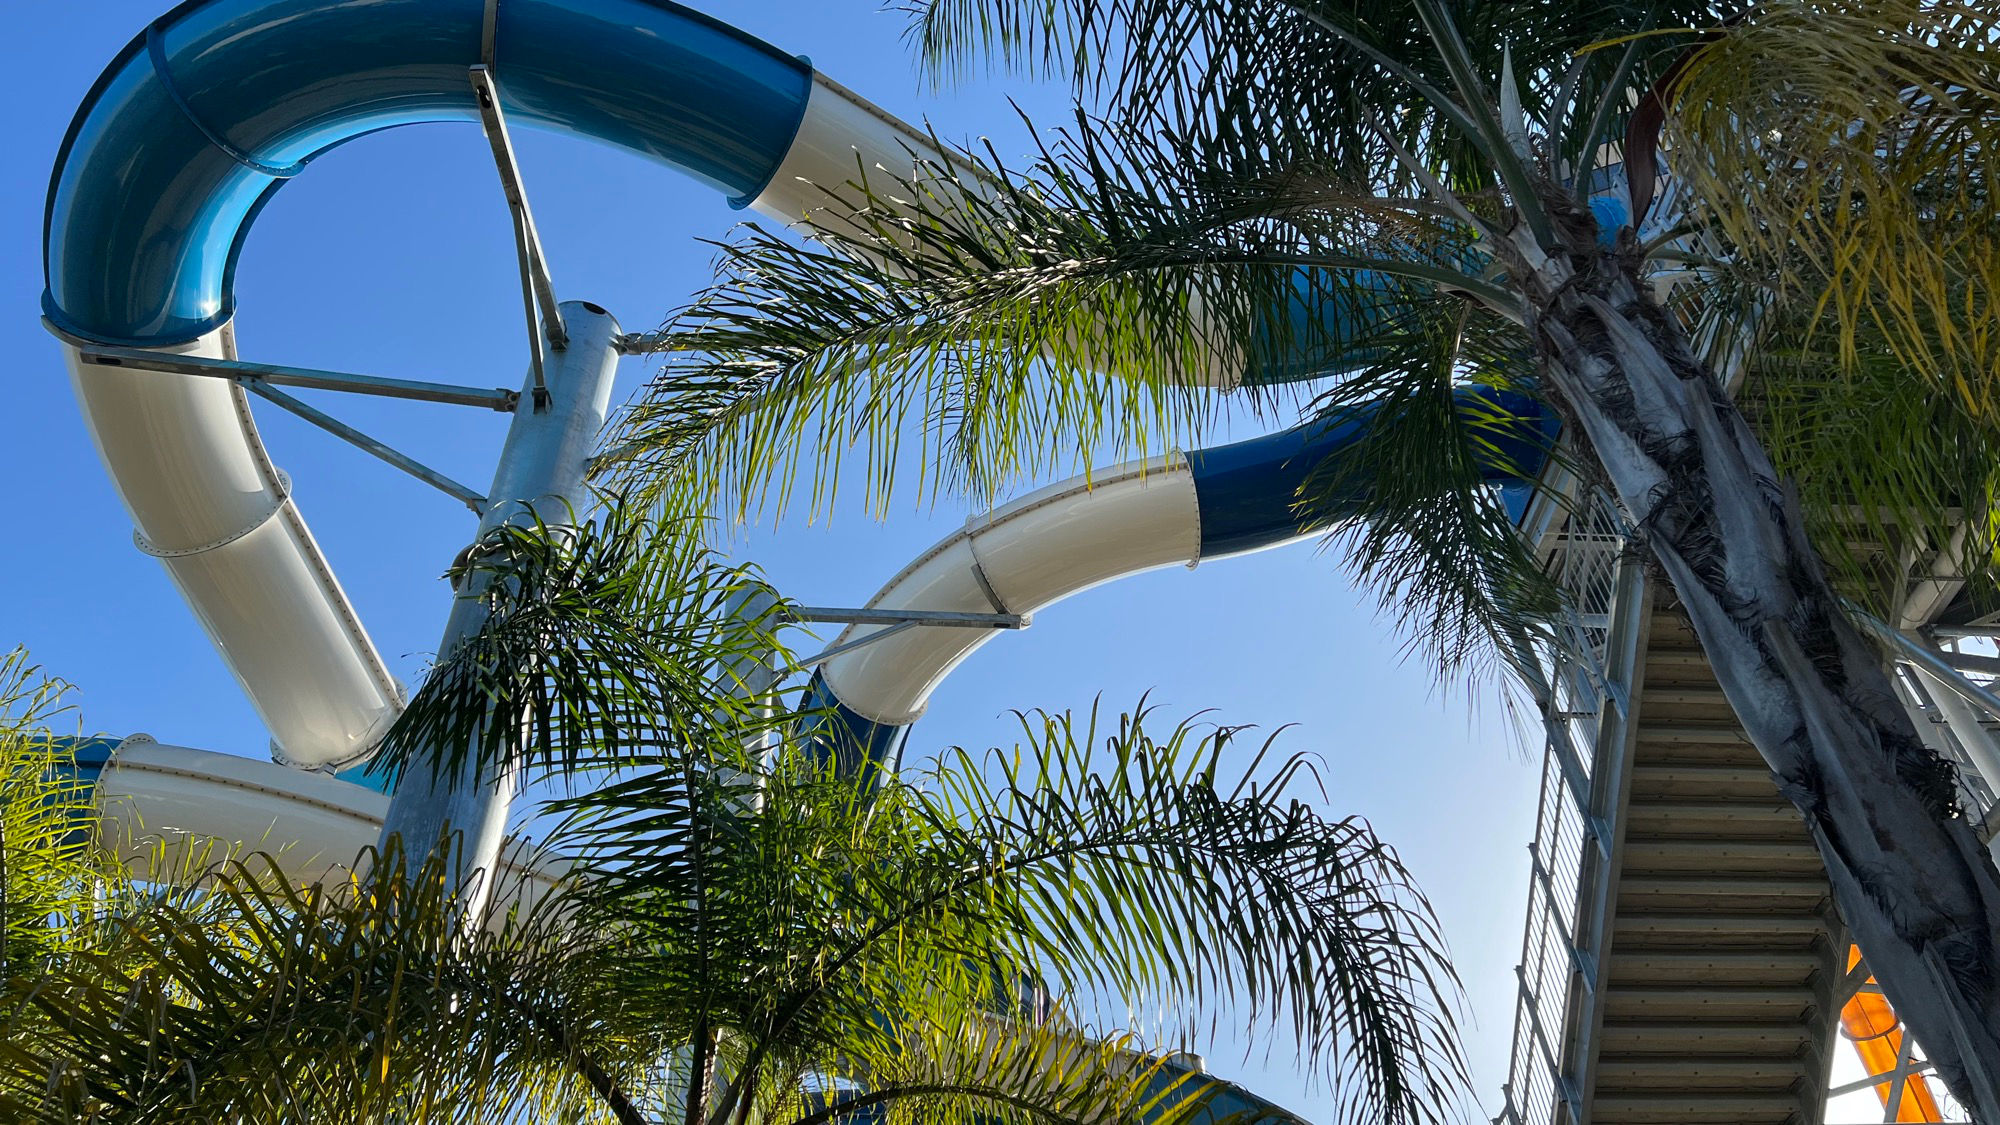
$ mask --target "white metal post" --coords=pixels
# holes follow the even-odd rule
[[[503,447],[478,532],[480,537],[504,525],[539,522],[550,527],[570,526],[587,513],[586,468],[609,408],[618,355],[615,342],[622,329],[608,311],[588,302],[564,302],[561,308],[570,334],[562,351],[545,346],[542,368],[549,395],[539,410],[531,394],[523,393]],[[381,834],[383,845],[400,834],[410,863],[417,863],[449,832],[462,834],[453,875],[467,918],[479,919],[490,895],[517,778],[479,770],[470,752],[460,770],[434,775],[423,762],[414,763],[397,785]],[[487,618],[477,577],[457,592],[439,648],[441,656],[478,633]],[[527,390],[532,391],[536,375],[530,371]],[[516,721],[497,715],[488,721]]]
[[[777,678],[774,653],[766,650],[742,655],[720,668],[719,690],[723,694],[745,699],[762,695],[770,691]],[[769,590],[759,587],[734,592],[727,598],[725,612],[729,618],[745,627],[760,622],[768,629],[776,625],[777,600]],[[775,747],[773,732],[763,730],[747,743],[763,758]],[[764,717],[769,718],[769,702],[759,712]]]

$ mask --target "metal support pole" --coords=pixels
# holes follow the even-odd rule
[[[568,347],[559,351],[549,346],[542,365],[551,399],[546,409],[515,412],[479,527],[480,537],[506,524],[540,523],[552,527],[572,525],[587,509],[586,464],[607,416],[618,355],[614,345],[620,326],[605,310],[585,302],[566,302],[562,309],[572,330]],[[496,871],[510,804],[518,778],[479,770],[471,755],[457,772],[435,776],[420,764],[407,771],[393,795],[381,837],[383,843],[400,834],[413,864],[449,833],[462,834],[452,878],[462,894],[467,919],[480,919],[492,890],[487,873]],[[454,600],[439,650],[443,655],[479,632],[487,620],[476,575]],[[507,716],[491,716],[489,721],[515,721]]]
[[[743,654],[720,669],[718,692],[739,699],[750,699],[768,695],[778,679],[774,653],[767,647],[763,651]],[[779,622],[777,599],[768,589],[759,587],[734,592],[728,596],[726,613],[731,619],[747,626],[762,621],[767,629]],[[765,762],[776,747],[774,732],[766,730],[757,733],[745,744],[757,751],[760,762]],[[770,706],[768,698],[759,712],[761,717],[769,718]]]

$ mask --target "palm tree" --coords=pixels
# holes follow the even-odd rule
[[[233,856],[151,885],[77,847],[88,798],[55,806],[37,778],[62,776],[60,748],[10,710],[0,746],[28,763],[8,774],[6,859],[61,851],[82,867],[34,870],[32,908],[40,920],[11,927],[0,1036],[0,1116],[11,1121],[398,1121],[532,1119],[723,1125],[881,1120],[1176,1123],[1274,1112],[1123,1035],[1095,1035],[1064,1012],[1172,1012],[1156,1033],[1178,1042],[1213,1003],[1239,1000],[1258,1026],[1289,1030],[1332,1087],[1342,1118],[1426,1123],[1455,1116],[1466,1079],[1454,1032],[1455,986],[1432,915],[1394,855],[1359,820],[1328,821],[1304,801],[1312,763],[1298,757],[1237,768],[1238,728],[1160,727],[1144,707],[1113,722],[1024,713],[1019,746],[985,755],[953,750],[924,775],[843,775],[796,721],[762,718],[768,696],[730,706],[712,671],[716,655],[771,645],[770,622],[688,615],[755,580],[689,546],[686,534],[614,506],[601,523],[577,529],[505,528],[466,565],[492,568],[490,624],[433,669],[385,750],[390,769],[453,768],[423,756],[441,730],[504,730],[464,744],[486,769],[532,772],[566,788],[528,872],[567,868],[551,889],[527,877],[494,888],[500,911],[468,928],[450,856],[361,855],[348,881],[294,886],[279,855]]]
[[[1074,82],[1080,108],[1022,169],[984,148],[913,153],[914,174],[858,167],[852,184],[829,190],[819,247],[755,227],[720,248],[720,279],[657,337],[672,357],[626,424],[623,473],[671,505],[781,503],[796,475],[820,499],[852,443],[868,450],[871,498],[886,497],[904,434],[917,434],[926,481],[984,495],[1068,457],[1185,441],[1223,407],[1195,383],[1223,383],[1253,410],[1296,411],[1285,381],[1323,374],[1307,423],[1371,403],[1370,435],[1354,457],[1315,472],[1300,505],[1368,481],[1355,557],[1445,672],[1516,644],[1559,605],[1476,471],[1507,419],[1465,410],[1452,389],[1471,378],[1535,397],[1563,425],[1555,459],[1609,498],[1685,607],[1729,701],[1818,843],[1841,912],[1955,1095],[1982,1120],[2000,1120],[2000,879],[1955,805],[1950,771],[1919,738],[1841,593],[1881,604],[1883,576],[1847,551],[1814,548],[1865,531],[1911,545],[1975,583],[1994,577],[1995,390],[2000,380],[2000,218],[1991,188],[2000,131],[1999,20],[1990,6],[1935,0],[1762,0],[1756,4],[1531,0],[923,0],[911,5],[910,38],[940,82],[992,61]],[[1673,205],[1652,215],[1663,153]]]
[[[74,768],[76,752],[70,742],[48,736],[46,728],[63,714],[64,683],[46,678],[19,648],[0,656],[0,918],[0,969],[11,983],[51,958],[62,958],[86,943],[95,904],[89,889],[115,879],[116,866],[89,845],[87,835],[76,830],[92,816],[89,786]]]

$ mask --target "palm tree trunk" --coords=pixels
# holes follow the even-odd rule
[[[706,1125],[708,1105],[713,1087],[715,1064],[715,1032],[707,1017],[697,1019],[690,1044],[690,1065],[683,1125]]]
[[[1614,494],[1683,602],[1724,693],[1788,799],[1800,809],[1828,871],[1835,900],[1886,993],[1934,1061],[1953,1094],[1982,1122],[2000,1122],[2000,874],[1956,807],[1952,772],[1922,741],[1892,688],[1882,655],[1848,622],[1802,525],[1798,503],[1712,370],[1696,357],[1682,326],[1647,295],[1629,232],[1617,251],[1596,250],[1594,226],[1564,197],[1548,201],[1566,220],[1568,244],[1588,248],[1534,270],[1521,261],[1543,373],[1572,426],[1594,451]]]

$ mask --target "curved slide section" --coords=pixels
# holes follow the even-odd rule
[[[390,798],[365,786],[230,754],[159,744],[142,735],[112,745],[101,739],[77,749],[77,769],[91,776],[101,815],[98,827],[101,843],[122,857],[138,876],[211,864],[230,856],[264,852],[279,858],[289,879],[322,883],[346,877],[359,853],[377,841]],[[555,886],[565,866],[558,857],[543,855],[530,867],[506,860],[503,878],[515,904],[530,904]]]
[[[258,437],[242,390],[229,382],[83,363],[77,344],[104,343],[229,358],[234,264],[252,221],[274,192],[324,151],[369,132],[413,122],[477,120],[468,68],[481,60],[483,0],[395,0],[329,5],[320,0],[195,0],[153,24],[106,69],[73,122],[51,182],[47,221],[45,315],[62,337],[86,421],[133,520],[141,548],[161,559],[274,736],[274,758],[298,766],[331,770],[365,759],[400,707],[401,692],[344,595]],[[851,180],[859,162],[907,171],[922,137],[764,43],[681,6],[644,0],[511,0],[499,5],[494,51],[509,114],[518,122],[605,141],[677,169],[788,222],[825,198],[804,179]]]
[[[244,390],[229,382],[85,364],[76,347],[65,347],[72,380],[94,440],[136,525],[134,540],[141,550],[159,559],[273,734],[273,756],[289,764],[338,765],[366,755],[400,710],[402,690],[377,653],[292,500],[289,479],[274,466],[258,437]],[[163,351],[229,359],[225,328]]]
[[[1296,500],[1307,477],[1357,449],[1372,421],[1372,410],[1363,406],[1341,416],[1239,443],[1119,465],[1043,488],[973,519],[904,568],[869,601],[868,608],[1030,614],[1069,596],[1115,578],[1176,563],[1189,565],[1290,542],[1353,514],[1359,495],[1324,497],[1314,508],[1302,509]],[[800,708],[828,751],[848,770],[866,761],[894,764],[907,731],[943,677],[995,634],[992,630],[855,625],[838,635],[836,647],[888,634],[833,656],[816,673]],[[1497,486],[1532,479],[1539,473],[1553,439],[1555,419],[1525,395],[1471,386],[1458,392],[1459,409],[1487,431],[1482,476]],[[1354,488],[1366,488],[1366,476],[1355,477]]]
[[[229,357],[234,265],[256,215],[278,189],[327,150],[373,131],[419,122],[477,120],[468,68],[487,57],[486,0],[190,0],[151,26],[119,55],[93,87],[63,144],[49,192],[44,315],[63,337],[87,423],[134,522],[141,547],[161,558],[274,736],[274,758],[301,767],[332,770],[364,760],[399,709],[402,695],[325,561],[254,429],[242,389],[224,381],[83,363],[78,344],[100,343]],[[774,218],[811,224],[832,186],[874,169],[905,177],[929,139],[769,45],[667,0],[508,0],[495,6],[490,48],[508,114],[516,122],[607,142],[685,173]],[[1315,364],[1268,372],[1190,371],[1190,382],[1280,381],[1317,374]],[[981,539],[992,552],[1007,538],[997,531]],[[1039,597],[1032,580],[1013,598]],[[1115,566],[1156,565],[1136,556]]]

